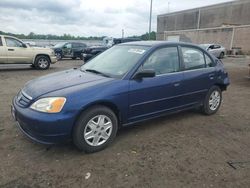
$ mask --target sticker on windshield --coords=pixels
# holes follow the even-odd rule
[[[128,52],[131,53],[143,54],[145,51],[146,50],[140,49],[129,49]]]

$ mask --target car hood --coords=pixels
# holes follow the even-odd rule
[[[79,69],[72,69],[70,70],[64,71],[51,74],[32,80],[26,83],[22,91],[33,99],[40,97],[42,95],[48,94],[48,93],[60,90],[67,88],[76,86],[83,85],[83,88],[93,86],[101,82],[101,83],[106,82],[113,80],[112,78],[108,78],[91,73],[87,73],[83,72]]]
[[[46,50],[51,51],[51,49],[50,48],[42,47],[29,47],[33,50],[44,50],[42,51]]]

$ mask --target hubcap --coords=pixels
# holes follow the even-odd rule
[[[48,65],[48,61],[44,58],[40,58],[38,62],[39,67],[42,68],[46,68]]]
[[[104,144],[109,138],[112,132],[112,130],[113,126],[111,121],[110,118],[104,115],[98,115],[91,119],[87,124],[84,130],[84,138],[87,143],[92,146],[98,146]]]
[[[61,54],[60,53],[56,53],[56,56],[58,60],[61,59]]]
[[[210,94],[209,102],[209,106],[210,110],[215,111],[218,107],[220,103],[221,97],[219,92],[217,91],[213,91],[211,95]]]

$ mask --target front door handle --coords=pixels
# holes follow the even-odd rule
[[[8,51],[14,51],[14,49],[8,49]]]
[[[211,73],[213,74],[209,74],[209,77],[212,81],[214,78],[215,74]]]

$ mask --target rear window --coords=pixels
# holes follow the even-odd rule
[[[0,46],[3,46],[2,41],[2,37],[0,37]]]

